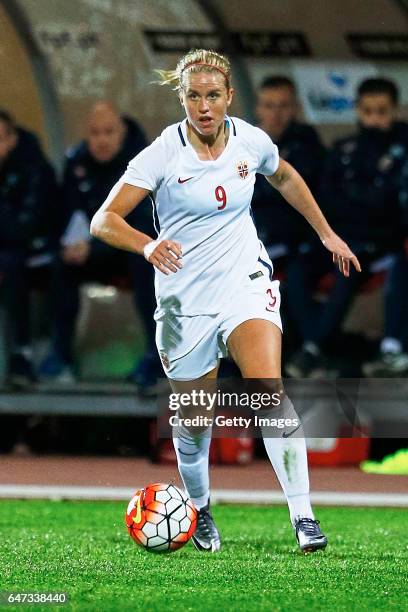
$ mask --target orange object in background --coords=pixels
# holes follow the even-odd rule
[[[307,439],[308,458],[310,466],[326,466],[357,465],[369,457],[370,441],[370,437],[349,438],[345,437],[343,438],[313,438]]]
[[[358,465],[363,461],[369,458],[370,444],[369,432],[364,430],[360,433],[368,437],[345,437],[351,435],[350,427],[346,426],[339,428],[338,434],[344,437],[334,438],[307,438],[307,444],[309,466],[331,466]],[[213,438],[210,448],[210,463],[225,465],[246,465],[252,463],[254,456],[255,440],[245,435],[245,429],[240,437],[231,438]],[[176,464],[176,458],[172,440],[166,439],[158,439],[156,433],[156,422],[151,422],[150,439],[153,461],[166,464]]]
[[[252,462],[254,453],[254,440],[251,438],[242,436],[238,438],[219,438],[213,439],[211,447],[210,458],[213,463],[230,465],[235,464],[245,465]]]

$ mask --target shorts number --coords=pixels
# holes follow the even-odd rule
[[[266,308],[267,311],[272,311],[273,313],[276,303],[277,299],[276,296],[273,296],[272,289],[270,288],[268,288],[266,292],[270,300]]]
[[[223,187],[221,186],[217,186],[215,190],[215,196],[217,201],[222,203],[219,207],[218,205],[218,210],[223,210],[226,206],[227,202],[227,198],[226,193]]]

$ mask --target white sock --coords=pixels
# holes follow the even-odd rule
[[[287,500],[292,525],[298,517],[315,518],[310,503],[308,466],[305,440],[302,425],[295,431],[297,425],[281,429],[261,427],[264,442],[267,453]],[[280,406],[264,415],[270,418],[296,419],[300,420],[291,401],[286,395]],[[281,437],[283,432],[287,435],[293,433],[287,437]]]
[[[209,449],[211,441],[211,430],[207,430],[199,434],[192,435],[184,426],[173,427],[173,442],[177,458],[178,468],[186,490],[195,507],[199,509],[208,504],[209,496]]]

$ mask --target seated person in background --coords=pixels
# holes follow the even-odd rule
[[[360,84],[357,94],[357,112],[359,124],[357,133],[336,143],[329,155],[322,177],[319,194],[322,208],[333,226],[347,241],[353,251],[360,260],[363,272],[359,274],[352,273],[348,279],[335,272],[334,284],[328,296],[328,300],[318,311],[313,298],[317,282],[328,270],[323,256],[324,248],[319,242],[313,245],[292,264],[288,273],[288,306],[302,336],[303,346],[286,368],[288,374],[297,378],[317,374],[324,366],[323,354],[332,336],[339,330],[353,298],[370,273],[370,265],[384,257],[401,252],[403,240],[402,215],[399,199],[402,171],[407,159],[407,125],[396,121],[398,105],[398,91],[394,83],[387,79],[366,79]]]
[[[299,106],[294,81],[284,76],[272,76],[264,79],[258,89],[256,112],[259,127],[265,131],[279,147],[281,157],[290,163],[304,178],[310,188],[314,193],[325,155],[325,151],[314,128],[297,120]],[[257,175],[252,204],[252,208],[258,233],[274,263],[275,273],[284,272],[290,256],[297,251],[297,247],[311,235],[311,228],[299,214],[287,204],[279,192],[270,185],[263,176]]]
[[[8,382],[13,385],[24,386],[34,381],[30,327],[30,314],[29,303],[30,281],[28,267],[30,260],[42,264],[48,262],[52,227],[52,213],[51,208],[55,201],[57,190],[54,171],[46,159],[35,135],[16,126],[10,115],[4,111],[0,112],[0,297],[6,308],[7,317],[8,341],[11,356],[8,366]]]
[[[113,275],[129,275],[135,303],[142,317],[147,335],[148,351],[139,367],[132,374],[132,380],[144,388],[153,385],[161,371],[154,340],[155,331],[152,317],[155,307],[153,272],[151,265],[144,259],[130,253],[121,252],[91,237],[89,230],[90,220],[107,196],[112,186],[123,174],[129,161],[147,145],[144,134],[139,126],[129,118],[121,117],[111,102],[98,102],[92,107],[87,122],[85,139],[67,152],[63,181],[63,202],[64,230],[61,242],[61,249],[55,264],[55,331],[52,350],[41,365],[40,374],[43,379],[52,379],[58,382],[70,382],[74,380],[74,365],[73,345],[75,338],[75,325],[79,310],[79,291],[81,283],[90,280],[109,281]],[[154,233],[151,204],[146,200],[134,212],[130,221],[149,234]]]
[[[388,275],[385,290],[384,327],[384,336],[381,341],[379,354],[376,360],[364,364],[362,369],[365,376],[370,377],[380,376],[384,377],[407,376],[408,372],[408,156],[402,172],[402,182],[400,194],[400,202],[403,213],[403,223],[405,239],[405,248],[398,253]],[[408,126],[398,125],[407,132]],[[408,133],[406,139],[406,146],[408,151]]]

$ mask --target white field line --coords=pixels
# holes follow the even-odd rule
[[[59,500],[63,499],[84,500],[129,500],[138,487],[131,488],[123,487],[62,486],[34,485],[0,485],[0,498],[7,499],[44,499]],[[408,507],[408,494],[394,493],[366,493],[344,492],[314,491],[311,495],[312,502],[319,505],[357,506]],[[277,491],[259,490],[246,491],[240,490],[224,490],[216,489],[211,491],[211,498],[214,503],[285,504],[283,493]]]

